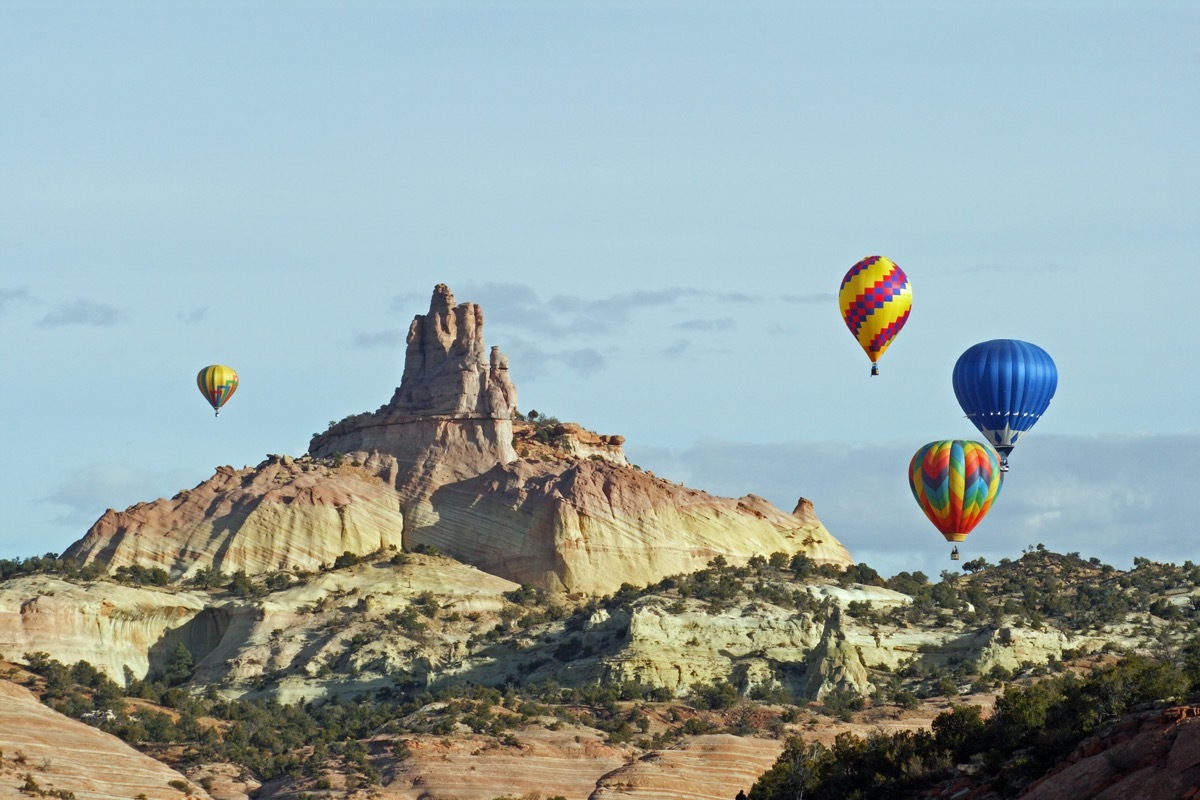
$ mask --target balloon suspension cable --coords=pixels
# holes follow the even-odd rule
[[[878,363],[873,361],[871,367],[871,373],[870,371],[871,376],[879,376],[879,370]]]

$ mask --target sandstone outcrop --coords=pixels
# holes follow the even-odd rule
[[[380,792],[383,798],[446,800],[493,800],[498,797],[548,797],[587,798],[601,777],[627,762],[629,756],[623,749],[606,743],[600,732],[583,728],[568,728],[559,731],[541,730],[521,731],[519,746],[496,746],[493,741],[469,735],[451,740],[445,738],[417,737],[405,739],[409,756],[387,771],[388,786]]]
[[[1153,800],[1197,797],[1200,790],[1200,706],[1185,706],[1140,714],[1125,718],[1099,735],[1083,742],[1070,757],[1023,794],[1021,800],[1127,800],[1132,797]]]
[[[504,604],[503,593],[519,589],[518,585],[448,559],[413,555],[404,566],[372,563],[318,575],[231,614],[227,633],[218,645],[198,655],[194,681],[223,686],[227,694],[267,695],[284,703],[354,695],[395,685],[396,678],[404,676],[417,685],[426,685],[447,674],[477,670],[484,659],[470,657],[468,642],[495,627]],[[463,618],[440,629],[435,637],[412,624],[408,630],[396,623],[402,613],[418,605],[427,615],[435,612],[419,604],[435,596],[437,613]],[[271,675],[280,676],[266,689],[247,691]],[[509,666],[500,666],[493,677],[500,682]]]
[[[307,459],[272,456],[254,468],[220,467],[212,478],[171,498],[138,504],[120,513],[109,509],[81,539],[66,550],[62,556],[84,563],[99,561],[111,569],[123,566],[161,567],[176,577],[190,576],[203,567],[227,574],[319,569],[347,551],[359,555],[402,544],[403,521],[395,489],[377,474],[344,463],[338,466]]]
[[[84,659],[123,685],[127,673],[143,679],[152,668],[160,666],[177,639],[172,635],[203,612],[208,601],[202,594],[115,585],[110,583],[82,585],[46,576],[29,576],[0,583],[0,654],[10,659],[19,659],[26,653],[43,652],[68,665]],[[191,627],[197,640],[184,643],[199,650],[220,639],[223,632],[207,626],[196,625]],[[199,639],[207,633],[208,643]]]
[[[771,767],[783,749],[782,743],[776,740],[733,736],[728,733],[692,737],[675,747],[651,752],[631,764],[620,767],[602,778],[588,800],[656,800],[661,797],[676,800],[728,800],[749,789],[759,777]]]
[[[1126,716],[1097,735],[1082,741],[1070,755],[1020,794],[1020,800],[1192,800],[1200,796],[1200,706],[1188,705],[1141,712]],[[923,796],[940,800],[990,800],[998,795],[988,784],[980,785],[968,774],[928,790]]]
[[[777,668],[787,665],[793,673],[802,673],[809,654],[821,640],[821,629],[809,617],[783,613],[778,609],[760,605],[750,609],[739,608],[715,614],[707,612],[697,603],[685,603],[680,607],[670,607],[660,601],[647,601],[636,604],[629,615],[627,639],[620,650],[603,660],[606,681],[612,683],[630,682],[666,688],[676,695],[683,695],[695,687],[730,680],[744,693],[760,686],[772,687],[781,683],[776,674]]]
[[[142,797],[152,800],[180,800],[185,797],[208,799],[209,795],[178,772],[155,760],[138,752],[117,738],[81,722],[70,719],[44,706],[25,688],[6,680],[0,680],[0,742],[3,746],[0,756],[0,800],[27,800],[32,796],[51,792],[70,793],[83,800],[125,800]]]
[[[428,314],[416,316],[410,326],[402,378],[390,402],[373,412],[349,417],[311,440],[309,450],[314,457],[331,457],[340,453],[386,453],[396,457],[404,471],[397,488],[419,492],[422,486],[438,485],[481,473],[496,465],[515,461],[512,422],[517,410],[517,391],[509,375],[508,361],[497,346],[487,351],[483,336],[483,311],[474,303],[457,304],[447,285],[439,284],[434,290]]]
[[[717,555],[736,565],[758,555],[804,553],[818,563],[846,566],[853,562],[848,552],[823,526],[806,500],[789,515],[760,497],[720,498],[663,480],[627,464],[620,436],[595,434],[575,424],[517,420],[517,395],[504,354],[483,344],[483,310],[471,303],[456,304],[448,287],[436,286],[428,313],[416,316],[410,328],[402,380],[389,402],[376,411],[348,417],[312,439],[307,457],[272,456],[254,468],[221,467],[211,479],[174,497],[107,513],[63,555],[78,562],[120,566],[162,567],[178,578],[208,567],[226,574],[318,569],[345,552],[361,555],[384,548],[430,546],[499,577],[555,591],[588,594],[612,593],[623,584],[647,585],[667,575],[699,570]]]
[[[823,700],[833,691],[847,692],[852,696],[868,696],[874,688],[869,679],[861,651],[846,639],[842,624],[842,613],[839,606],[833,606],[825,625],[821,640],[810,658],[804,695],[812,699]]]

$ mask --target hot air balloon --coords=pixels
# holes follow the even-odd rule
[[[926,444],[915,453],[909,465],[909,483],[913,494],[924,513],[949,542],[962,542],[989,511],[1002,486],[1002,475],[996,453],[988,446],[979,442],[959,440],[942,440]],[[958,553],[955,546],[952,558]]]
[[[973,345],[960,356],[954,367],[952,380],[955,394],[966,415],[1001,455],[1000,469],[1007,472],[1008,459],[1021,434],[1030,429],[1046,410],[1055,393],[1057,385],[1057,370],[1051,357],[1042,348],[1027,342],[1010,339],[996,339]]]
[[[239,380],[236,372],[230,367],[222,365],[211,365],[201,369],[197,376],[197,383],[200,391],[215,410],[215,416],[219,416],[219,410],[227,402],[237,389]]]
[[[843,279],[839,294],[839,305],[844,321],[872,362],[871,375],[879,375],[878,361],[907,321],[911,309],[912,293],[907,277],[898,265],[883,256],[870,256],[861,260],[848,271]]]

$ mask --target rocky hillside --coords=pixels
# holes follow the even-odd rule
[[[482,311],[441,287],[411,326],[400,385],[386,405],[331,425],[301,457],[272,455],[253,468],[225,467],[190,491],[106,514],[64,555],[0,562],[0,654],[19,664],[0,673],[0,793],[61,797],[208,795],[216,799],[393,797],[414,800],[729,798],[748,790],[754,800],[864,796],[948,798],[1186,796],[1200,762],[1191,712],[1154,716],[1147,702],[1200,689],[1200,568],[1138,561],[1130,572],[1040,548],[991,566],[979,558],[934,582],[920,573],[882,577],[852,559],[801,498],[790,514],[754,495],[723,499],[674,483],[628,463],[621,438],[519,409],[505,355],[484,345]],[[58,744],[111,761],[112,777],[90,783],[96,763],[44,755],[39,778],[30,759]],[[1125,725],[1120,715],[1139,708],[1148,714]],[[35,715],[26,689],[47,705]]]
[[[838,732],[926,731],[936,715],[969,703],[989,709],[1008,690],[1113,661],[1115,652],[1184,653],[1190,645],[1200,590],[1200,569],[1142,562],[1132,572],[1038,550],[997,566],[971,561],[968,572],[931,583],[924,575],[903,573],[885,581],[863,564],[843,569],[780,553],[736,566],[715,558],[708,568],[599,598],[571,597],[515,584],[423,548],[417,553],[386,550],[370,558],[340,557],[337,567],[316,572],[228,576],[200,574],[184,588],[152,570],[123,570],[111,578],[82,580],[74,564],[33,560],[0,583],[0,653],[26,661],[44,676],[47,703],[71,716],[115,712],[92,724],[135,741],[197,782],[223,775],[229,762],[246,779],[227,790],[266,797],[371,787],[378,796],[491,798],[541,792],[546,797],[658,797],[730,798],[766,772],[791,736],[834,748]]]
[[[26,688],[10,681],[0,679],[0,784],[0,800],[24,800],[39,796],[90,798],[94,800],[127,800],[140,797],[152,800],[181,800],[185,797],[207,800],[209,795],[178,772],[91,725],[71,719],[48,708]]]
[[[106,512],[63,556],[83,564],[97,564],[109,571],[122,567],[161,568],[174,578],[188,578],[203,570],[257,575],[280,571],[317,571],[346,552],[360,556],[393,546],[408,552],[425,545],[503,579],[552,591],[600,596],[625,584],[646,585],[666,576],[703,568],[715,556],[741,565],[757,554],[780,552],[842,567],[853,563],[849,553],[823,526],[806,500],[788,514],[757,496],[721,498],[659,478],[627,463],[620,436],[595,434],[576,424],[521,419],[506,356],[483,343],[483,311],[473,303],[456,304],[447,286],[437,286],[428,313],[416,316],[409,331],[403,376],[391,400],[376,411],[348,417],[312,439],[305,457],[271,456],[254,468],[221,467],[210,479],[173,497]]]

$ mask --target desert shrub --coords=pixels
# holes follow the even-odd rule
[[[114,574],[114,579],[119,582],[139,586],[143,585],[166,586],[169,581],[169,576],[166,571],[158,567],[144,567],[136,564],[118,567]]]
[[[706,685],[700,685],[693,688],[690,697],[692,704],[701,709],[712,710],[719,710],[731,707],[741,698],[735,686],[726,681],[718,680],[712,684]]]

